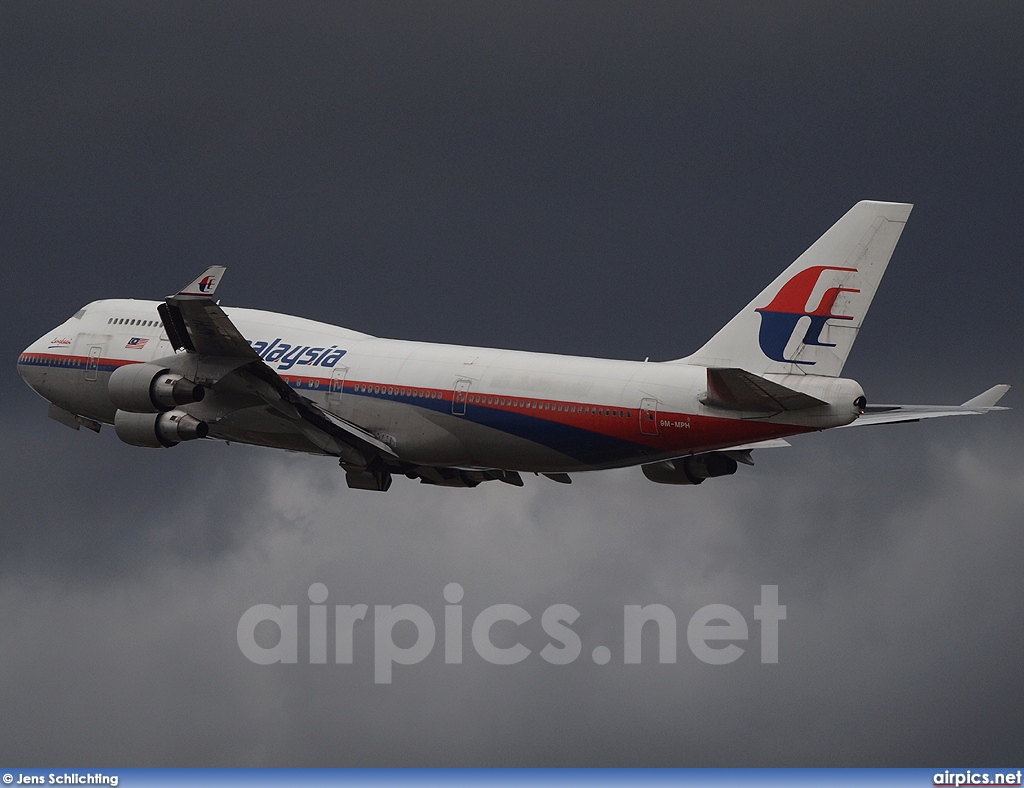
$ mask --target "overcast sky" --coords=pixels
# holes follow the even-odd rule
[[[859,3],[847,11],[815,3],[561,4],[5,4],[0,10],[0,263],[3,279],[0,463],[4,510],[0,554],[0,760],[23,765],[983,765],[1020,763],[1024,702],[1020,647],[1024,639],[1024,450],[1019,412],[806,437],[730,477],[683,489],[652,485],[636,470],[577,476],[571,488],[530,477],[524,490],[491,483],[474,490],[436,490],[399,478],[387,495],[349,490],[333,461],[210,443],[153,452],[57,425],[14,370],[17,352],[87,302],[102,297],[162,298],[211,264],[228,265],[223,303],[293,313],[384,336],[637,359],[690,354],[860,198],[916,203],[847,368],[874,401],[957,403],[1000,381],[1018,385],[1004,404],[1020,403],[1022,269],[1024,9],[1019,3]],[[257,603],[308,606],[307,587],[325,583],[329,604],[369,604],[350,664],[255,666],[236,645],[238,618]],[[438,625],[439,643],[422,664],[396,667],[392,685],[374,684],[372,605],[422,605]],[[687,647],[686,622],[709,603],[733,605],[751,625],[745,655],[729,666],[705,666]],[[672,608],[680,625],[677,664],[657,665],[655,638],[645,636],[643,665],[623,665],[623,605],[656,603]],[[526,644],[533,654],[517,666],[489,665],[474,652],[467,632],[476,613],[496,602],[523,606],[532,621],[496,627],[495,641]],[[582,657],[561,668],[542,661],[541,613],[556,602],[577,607]],[[779,664],[761,664],[754,610],[763,584],[776,584],[789,617],[780,625]],[[444,665],[442,590],[452,581],[465,588],[465,664]],[[601,644],[613,654],[603,667],[589,656]]]

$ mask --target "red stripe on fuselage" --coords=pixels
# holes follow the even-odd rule
[[[816,431],[809,427],[669,411],[658,411],[656,418],[657,435],[641,433],[641,409],[538,398],[513,397],[473,392],[467,396],[466,414],[455,416],[473,422],[473,410],[478,408],[517,414],[564,425],[643,446],[658,452],[697,452]],[[410,405],[444,404],[448,413],[456,393],[452,390],[418,386],[399,386],[361,381],[345,380],[343,390],[345,394],[378,398]],[[19,356],[19,363],[47,365],[46,361],[61,361],[63,366],[69,363],[84,369],[90,360],[88,356],[41,353],[32,353]],[[277,372],[289,386],[329,394],[332,381],[329,377],[313,377]],[[138,359],[99,358],[98,367],[115,367],[146,362]]]

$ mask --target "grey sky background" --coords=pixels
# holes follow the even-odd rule
[[[349,491],[332,461],[212,443],[153,453],[55,424],[13,369],[18,351],[87,302],[100,297],[161,298],[213,263],[228,265],[223,302],[294,313],[386,336],[628,358],[672,359],[693,351],[859,198],[907,201],[917,204],[846,370],[875,401],[959,402],[1000,381],[1021,385],[1021,99],[1024,10],[1016,3],[861,4],[842,10],[811,4],[395,4],[164,4],[159,8],[99,3],[0,8],[0,255],[4,292],[1,458],[5,515],[0,540],[0,761],[30,765],[923,765],[1020,763],[1024,699],[1019,653],[1024,636],[1024,464],[1019,413],[809,436],[728,478],[681,490],[652,485],[637,470],[578,476],[569,488],[530,478],[525,489],[432,490],[400,478],[386,496]],[[354,666],[253,666],[235,645],[237,618],[254,603],[305,605],[308,585],[327,584],[330,604],[421,604],[441,624],[445,583],[462,583],[467,620],[491,603],[518,603],[535,616],[515,634],[536,653],[516,667],[488,666],[466,645],[466,664],[445,667],[440,643],[423,664],[397,669],[393,686],[374,686],[370,627],[357,631]],[[704,666],[686,648],[685,621],[706,603],[730,603],[752,624],[748,652],[732,666]],[[644,640],[645,665],[622,665],[622,605],[659,602],[674,609],[681,625],[678,665],[657,665],[653,638]],[[583,656],[561,669],[541,661],[540,613],[554,602],[578,607]],[[761,584],[778,584],[784,605],[779,665],[760,665],[752,612]],[[588,656],[596,644],[612,648],[612,663],[597,667]]]

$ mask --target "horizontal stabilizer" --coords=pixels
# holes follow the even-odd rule
[[[959,406],[886,405],[869,405],[864,413],[853,422],[843,426],[847,427],[906,422],[914,422],[926,419],[965,415],[979,415],[995,410],[1008,410],[995,405],[1009,389],[1010,385],[1000,384],[967,401]]]
[[[707,392],[700,402],[709,407],[738,411],[766,413],[801,410],[828,405],[824,401],[781,385],[741,369],[708,367],[707,372]]]

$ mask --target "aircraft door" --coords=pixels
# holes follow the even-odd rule
[[[96,381],[98,377],[99,364],[103,349],[103,347],[98,345],[89,346],[88,357],[85,370],[85,381]]]
[[[106,353],[106,349],[111,339],[111,335],[82,332],[75,337],[72,353],[78,359],[85,358],[84,367],[80,367],[85,381],[90,382],[96,382],[99,378],[99,369],[101,360]]]
[[[656,398],[642,398],[640,408],[640,430],[642,434],[649,435],[658,435],[658,419],[657,406],[658,402]]]
[[[465,415],[469,395],[469,391],[472,381],[468,379],[458,379],[455,384],[452,403],[452,411],[453,415]]]
[[[348,367],[335,367],[332,372],[331,380],[328,391],[327,399],[328,409],[339,408],[341,399],[344,389],[344,385],[348,370]]]

